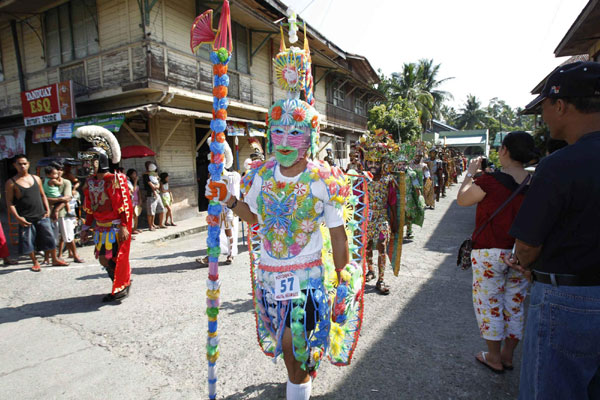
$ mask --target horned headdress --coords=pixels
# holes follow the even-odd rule
[[[103,127],[94,125],[79,127],[73,134],[77,138],[83,139],[93,144],[93,147],[79,154],[79,159],[92,159],[94,158],[99,160],[99,170],[103,172],[108,172],[109,168],[109,159],[115,164],[121,161],[121,151],[120,146],[115,136],[107,129]]]

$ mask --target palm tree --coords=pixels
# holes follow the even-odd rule
[[[392,73],[390,89],[390,94],[392,98],[402,98],[407,100],[412,103],[418,112],[421,123],[424,128],[432,118],[431,111],[433,107],[434,99],[431,93],[423,89],[423,86],[418,74],[418,66],[414,63],[405,63],[401,73]]]
[[[434,100],[431,112],[433,118],[439,119],[442,116],[441,111],[444,101],[453,99],[452,93],[438,89],[445,82],[454,78],[452,77],[445,78],[438,80],[439,71],[441,64],[434,65],[433,59],[419,59],[417,74],[424,90],[428,92],[432,95]]]
[[[480,129],[485,127],[487,122],[487,112],[481,108],[481,104],[476,96],[469,94],[464,107],[460,109],[460,112],[456,121],[457,128],[466,130],[473,129]]]

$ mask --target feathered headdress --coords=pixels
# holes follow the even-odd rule
[[[271,134],[270,127],[274,124],[295,126],[310,129],[311,141],[310,151],[314,157],[317,153],[319,144],[320,122],[319,114],[314,107],[313,82],[310,52],[305,24],[304,29],[304,48],[292,46],[288,49],[285,44],[282,28],[280,26],[281,38],[280,51],[273,60],[276,80],[281,88],[287,92],[287,98],[276,101],[271,107],[267,116],[267,151],[272,153]],[[300,93],[304,93],[306,101],[300,100]]]
[[[77,138],[84,139],[99,148],[105,151],[108,157],[115,164],[119,163],[121,159],[121,151],[120,146],[114,134],[104,127],[93,125],[86,126],[80,127],[72,134]]]

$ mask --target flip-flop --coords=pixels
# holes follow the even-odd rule
[[[476,357],[478,356],[475,357],[477,361],[492,371],[497,374],[500,374],[504,373],[504,369],[497,369],[488,364],[486,357],[487,352],[482,351],[477,354],[480,354],[483,361]]]
[[[70,263],[60,260],[57,261],[59,262],[54,262],[53,261],[52,266],[68,266],[69,264]]]
[[[514,370],[514,366],[513,365],[509,365],[504,363],[502,363],[504,370],[506,370],[510,371]]]
[[[365,276],[365,282],[368,282],[374,279],[375,277],[375,275],[373,271],[369,270]]]
[[[39,265],[35,265],[31,267],[31,271],[36,272],[40,272],[41,270],[41,266]]]

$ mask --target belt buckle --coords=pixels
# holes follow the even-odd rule
[[[556,279],[556,275],[553,273],[548,274],[550,275],[551,284],[555,287],[559,287],[558,286]]]

